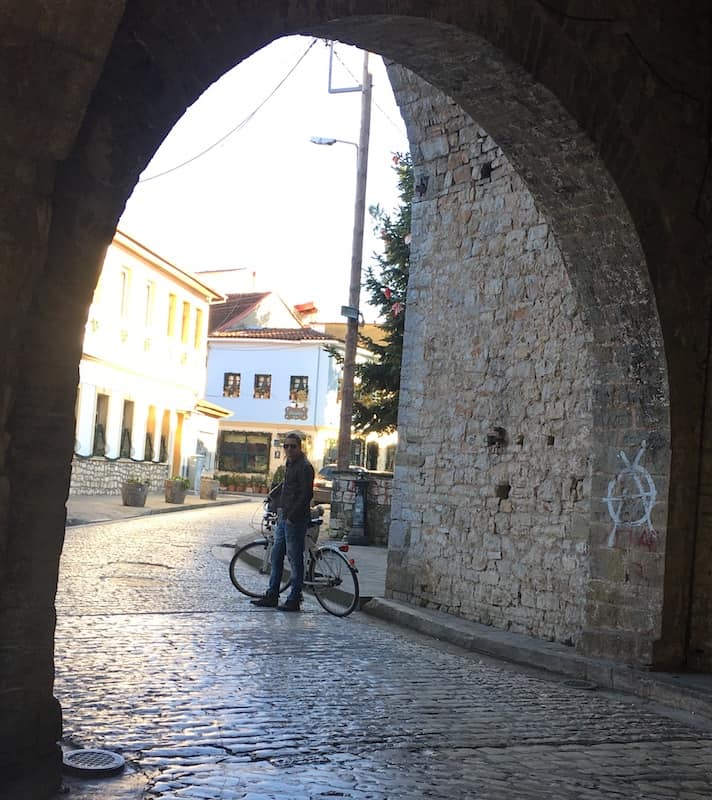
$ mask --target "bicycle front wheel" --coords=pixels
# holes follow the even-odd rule
[[[357,607],[359,599],[359,588],[356,570],[350,565],[347,559],[341,552],[330,547],[320,547],[309,564],[307,583],[314,593],[321,606],[328,612],[337,616],[345,616],[349,614]]]
[[[236,551],[230,563],[229,570],[230,579],[237,590],[250,597],[257,598],[262,596],[267,592],[271,570],[271,557],[272,545],[267,540],[249,542]],[[283,571],[280,587],[280,593],[286,589],[290,582],[288,574]]]

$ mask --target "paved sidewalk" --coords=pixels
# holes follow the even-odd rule
[[[603,660],[582,656],[570,647],[504,631],[458,618],[444,613],[385,598],[385,581],[387,565],[387,549],[381,547],[353,546],[349,548],[359,570],[359,582],[364,612],[395,624],[411,628],[432,637],[478,652],[517,664],[536,667],[577,680],[590,682],[600,687],[626,692],[712,719],[712,675],[650,672]],[[166,504],[162,495],[154,494],[148,497],[145,508],[124,507],[119,496],[71,496],[67,504],[68,525],[114,521],[139,516],[253,501],[257,499],[254,495],[219,496],[217,500],[201,500],[197,495],[188,495],[184,505]],[[329,539],[326,529],[319,541]]]
[[[196,494],[190,493],[186,495],[184,504],[171,504],[165,502],[163,494],[154,493],[148,495],[145,508],[123,506],[120,495],[71,495],[67,502],[67,526],[107,522],[161,513],[185,511],[208,506],[217,506],[245,502],[256,498],[252,495],[219,495],[217,500],[203,500]]]

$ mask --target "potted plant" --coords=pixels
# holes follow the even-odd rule
[[[205,476],[201,477],[200,486],[200,498],[202,499],[217,500],[218,492],[220,485],[214,474],[212,477]]]
[[[122,502],[124,506],[139,507],[144,507],[149,489],[149,483],[137,476],[130,476],[127,480],[123,482],[121,488]]]
[[[185,498],[187,491],[190,487],[190,481],[186,478],[180,475],[176,475],[171,478],[164,481],[164,490],[165,502],[169,503],[180,504],[184,503]]]

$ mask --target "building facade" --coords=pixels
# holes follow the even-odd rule
[[[175,474],[187,474],[198,464],[208,469],[214,466],[218,420],[230,412],[202,398],[205,379],[209,304],[222,298],[215,291],[118,230],[106,254],[86,324],[76,409],[76,437],[70,493],[114,494],[129,474],[148,479],[156,490],[163,479]]]
[[[306,451],[316,468],[336,459],[340,409],[341,365],[331,352],[343,351],[343,340],[302,323],[300,316],[289,308],[276,294],[268,291],[228,295],[226,303],[211,306],[206,399],[232,411],[231,417],[220,422],[216,471],[265,476],[269,479],[282,463],[282,440],[285,434],[296,429],[303,433]],[[378,469],[395,450],[392,442],[354,437],[352,447],[352,462]]]

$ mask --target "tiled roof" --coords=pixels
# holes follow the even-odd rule
[[[238,330],[232,331],[213,331],[209,336],[217,338],[246,339],[280,340],[295,341],[311,340],[320,341],[340,341],[332,336],[320,331],[309,328],[263,328],[261,329]]]
[[[209,323],[209,330],[212,335],[218,335],[235,327],[265,299],[271,293],[267,292],[253,292],[227,295],[226,302],[210,306]]]

